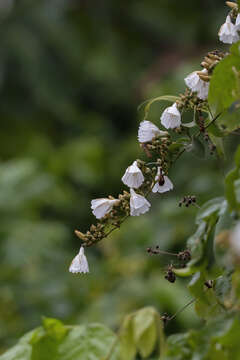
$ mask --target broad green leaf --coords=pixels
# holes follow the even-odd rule
[[[82,360],[100,360],[107,356],[117,338],[115,334],[105,326],[98,324],[83,325],[71,327],[72,326],[64,326],[60,321],[52,319],[44,319],[44,326],[29,334],[30,335],[20,340],[18,345],[13,348],[0,357],[0,360]],[[112,356],[110,360],[115,360]]]
[[[219,124],[214,123],[212,124],[211,125],[207,127],[207,130],[209,135],[214,135],[212,136],[217,137],[219,138],[223,137],[227,135],[226,131],[222,130],[218,125]]]
[[[225,301],[228,301],[228,299],[230,295],[232,287],[232,272],[234,271],[227,271],[226,273],[216,279],[215,285],[214,287],[215,293],[220,303],[224,305],[222,306],[225,306]]]
[[[223,139],[214,135],[210,133],[209,134],[210,139],[212,142],[216,147],[217,153],[220,158],[225,158],[225,152],[223,143]]]
[[[219,219],[216,225],[214,237],[214,251],[215,257],[217,264],[221,266],[222,267],[229,267],[231,263],[231,259],[229,257],[229,243],[230,229],[233,227],[234,223],[234,219],[230,211],[227,201],[225,201],[219,214]]]
[[[207,231],[207,226],[205,222],[202,222],[198,227],[197,231],[188,239],[187,243],[187,247],[190,249],[191,253],[191,260],[188,264],[190,268],[194,266],[200,266],[205,262],[204,255],[205,239],[205,235]]]
[[[225,195],[231,210],[237,210],[239,207],[237,201],[235,190],[235,181],[239,179],[239,171],[236,167],[235,169],[230,171],[227,175],[225,179]]]
[[[217,124],[222,125],[227,131],[232,131],[240,126],[240,121],[239,117],[238,110],[233,113],[228,110],[235,101],[239,100],[240,88],[239,74],[240,68],[240,52],[239,47],[240,43],[238,42],[231,47],[231,53],[218,64],[214,69],[213,74],[211,78],[209,92],[208,101],[214,116],[220,113],[224,113],[217,120]]]
[[[30,345],[26,344],[18,344],[9,350],[4,354],[1,356],[0,357],[1,360],[30,360],[32,359],[31,355],[32,353],[32,349]]]
[[[200,140],[196,137],[194,137],[193,136],[192,141],[189,145],[186,146],[186,151],[191,153],[198,158],[204,158],[205,156],[205,150],[204,146]]]
[[[67,329],[60,320],[49,318],[44,317],[42,323],[43,321],[43,326],[46,331],[48,336],[53,338],[53,339],[61,341],[66,335],[68,331]]]
[[[136,345],[142,357],[146,358],[148,356],[152,353],[156,344],[158,332],[157,320],[158,314],[154,308],[150,307],[146,307],[146,308],[139,310],[134,317],[134,337]]]
[[[120,339],[120,359],[123,360],[131,360],[135,359],[135,356],[137,351],[134,338],[134,331],[133,314],[130,314],[125,317],[122,324],[119,337]]]
[[[224,198],[220,197],[212,199],[204,204],[200,209],[197,215],[196,219],[196,223],[198,224],[202,221],[208,221],[212,218],[213,222],[215,221],[217,217],[219,212],[224,204]]]
[[[192,294],[196,299],[195,304],[195,309],[197,313],[201,318],[210,320],[209,319],[212,317],[216,317],[215,316],[222,312],[222,310],[219,305],[218,303],[215,295],[213,289],[208,289],[204,284],[207,279],[204,277],[202,272],[197,272],[193,277],[190,283],[189,284],[189,289]]]
[[[240,147],[239,145],[235,153],[234,157],[235,163],[237,168],[240,169]]]

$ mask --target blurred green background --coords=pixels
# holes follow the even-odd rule
[[[80,243],[73,233],[75,227],[84,232],[95,219],[90,210],[90,199],[110,194],[116,196],[124,187],[120,180],[126,167],[141,154],[136,138],[138,123],[143,117],[136,107],[143,101],[153,96],[177,93],[184,90],[184,76],[198,68],[202,56],[208,51],[218,47],[217,30],[224,21],[227,10],[224,1],[210,0],[181,1],[177,0],[150,0],[146,1],[94,0],[5,0],[0,2],[0,114],[1,118],[0,147],[1,151],[0,176],[0,353],[15,342],[18,337],[39,324],[42,315],[60,318],[67,323],[102,322],[116,329],[124,314],[146,305],[153,305],[160,311],[172,314],[190,299],[185,282],[179,280],[173,285],[164,280],[164,268],[170,259],[148,256],[145,250],[149,246],[159,245],[163,250],[182,250],[186,239],[194,229],[193,219],[197,209],[179,209],[178,202],[183,195],[196,194],[200,204],[209,198],[220,194],[223,186],[218,161],[208,155],[206,160],[197,160],[189,154],[176,164],[170,175],[175,187],[173,193],[151,197],[152,209],[145,217],[129,219],[122,228],[98,246],[87,250],[91,273],[88,277],[68,273],[69,264],[78,251]],[[174,320],[166,330],[170,333],[198,325],[198,320],[190,308]],[[162,106],[155,104],[150,114],[152,120],[158,125]]]

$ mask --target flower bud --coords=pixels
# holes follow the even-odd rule
[[[226,5],[230,7],[232,9],[239,7],[238,6],[236,3],[228,1],[226,1]]]

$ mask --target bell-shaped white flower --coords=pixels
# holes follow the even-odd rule
[[[194,71],[185,78],[184,80],[186,84],[193,92],[197,92],[198,98],[202,99],[203,100],[207,99],[208,95],[209,87],[209,82],[203,81],[199,76],[197,73],[197,71]],[[209,72],[205,69],[204,68],[201,72],[201,73],[206,74]]]
[[[167,192],[173,189],[173,185],[170,179],[166,176],[161,173],[161,170],[158,166],[158,171],[156,177],[155,176],[155,181],[157,181],[152,190],[153,193],[158,193],[156,192],[162,193]]]
[[[146,199],[144,196],[137,194],[131,187],[130,192],[131,195],[130,200],[130,215],[133,216],[138,216],[147,212],[149,209],[151,205]]]
[[[238,31],[240,30],[240,13],[238,13],[235,24],[235,30]]]
[[[139,168],[137,164],[137,161],[134,161],[132,165],[127,168],[124,175],[123,174],[122,181],[123,183],[131,188],[135,188],[136,189],[138,188],[142,185],[144,181],[144,177],[141,170]]]
[[[231,247],[234,254],[238,257],[240,257],[240,223],[238,223],[235,227],[231,235],[230,240]]]
[[[97,219],[99,219],[103,217],[112,210],[113,206],[120,202],[116,199],[102,198],[98,198],[100,199],[95,199],[91,201],[91,208],[93,213]]]
[[[81,246],[80,249],[79,253],[75,256],[69,268],[69,271],[73,273],[89,273],[89,268],[87,259],[84,253],[84,247]]]
[[[181,124],[181,115],[179,111],[176,103],[173,104],[173,105],[165,109],[161,116],[161,122],[164,127],[168,129],[181,127],[180,126]]]
[[[239,40],[239,36],[237,32],[237,28],[231,21],[231,17],[228,15],[226,19],[226,21],[221,27],[218,34],[219,36],[220,41],[224,42],[222,43],[231,44],[236,42]]]
[[[151,141],[155,138],[161,136],[167,136],[168,134],[167,132],[163,131],[162,131],[155,125],[152,122],[145,120],[141,122],[138,131],[138,139],[140,143],[143,143]]]

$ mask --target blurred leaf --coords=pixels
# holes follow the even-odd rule
[[[215,116],[220,113],[224,114],[218,118],[217,123],[224,126],[228,131],[232,131],[240,126],[239,114],[238,111],[235,113],[226,112],[233,102],[239,99],[240,81],[238,73],[240,70],[240,58],[239,47],[240,43],[238,42],[231,47],[231,53],[218,64],[215,68],[212,75],[210,83],[209,94],[208,98],[211,109]]]
[[[213,289],[208,289],[204,284],[207,279],[203,276],[203,273],[197,272],[193,277],[190,283],[189,284],[189,289],[192,294],[196,299],[195,305],[195,309],[198,315],[202,318],[208,320],[211,318],[215,317],[222,312],[220,307],[216,299]]]
[[[153,351],[156,344],[158,332],[157,323],[157,318],[159,315],[154,308],[146,307],[146,308],[139,310],[134,317],[134,337],[137,348],[143,358],[149,357]]]
[[[205,156],[205,149],[202,143],[197,137],[193,137],[192,140],[192,142],[188,145],[186,147],[186,151],[189,152],[190,152],[195,156],[199,158],[204,158]]]
[[[210,133],[209,134],[210,139],[215,146],[216,146],[217,153],[219,157],[220,158],[225,158],[225,152],[223,143],[223,139],[216,136]]]
[[[237,168],[235,169],[230,171],[227,175],[225,179],[225,194],[230,207],[230,210],[237,210],[240,208],[237,202],[235,190],[235,182],[238,178],[239,180],[239,169]]]
[[[125,317],[122,324],[119,337],[120,339],[120,358],[123,360],[131,360],[135,359],[135,356],[137,351],[134,338],[134,332],[133,315],[131,314]]]
[[[216,219],[219,213],[219,212],[224,205],[224,198],[220,197],[218,197],[210,200],[203,205],[201,207],[199,211],[198,212],[196,219],[196,223],[199,224],[203,221],[207,221],[208,223],[211,219],[214,222]]]
[[[72,327],[64,327],[59,320],[49,319],[44,318],[44,327],[36,329],[37,330],[31,333],[31,338],[27,337],[23,340],[20,340],[18,345],[13,348],[0,357],[1,360],[55,360],[98,360],[105,357],[108,353],[116,339],[116,336],[105,326],[98,324],[84,325]]]
[[[234,222],[234,218],[231,214],[227,201],[224,202],[225,205],[222,208],[219,215],[219,219],[216,225],[214,237],[214,250],[215,256],[217,263],[221,266],[226,267],[230,266],[231,262],[231,260],[229,257],[229,253],[230,243],[229,245],[230,230],[233,226]]]

